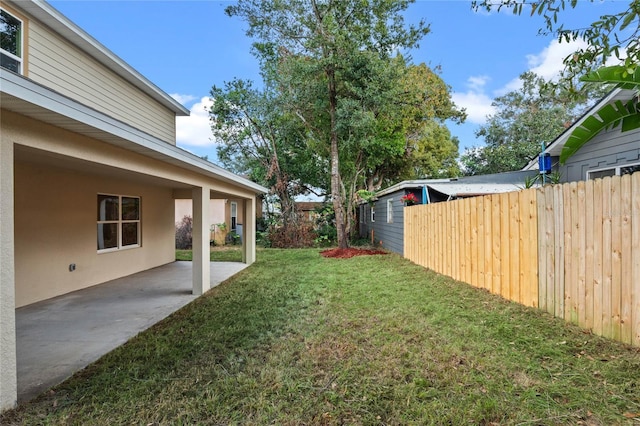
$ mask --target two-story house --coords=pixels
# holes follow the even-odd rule
[[[185,108],[43,0],[3,0],[0,4],[0,369],[0,410],[15,406],[17,393],[15,309],[36,302],[172,262],[175,257],[174,200],[192,199],[194,225],[193,292],[200,295],[209,289],[209,199],[234,199],[245,230],[243,245],[244,261],[249,264],[255,260],[255,224],[256,196],[267,191],[263,187],[226,171],[177,147],[175,118],[189,114]]]

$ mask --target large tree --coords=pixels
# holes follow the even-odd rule
[[[484,138],[485,146],[468,149],[460,158],[466,175],[495,173],[519,170],[541,151],[541,144],[546,144],[552,141],[579,117],[593,99],[599,97],[603,92],[596,87],[583,87],[581,91],[568,91],[559,86],[550,85],[542,78],[531,72],[525,72],[520,77],[521,87],[495,99],[492,104],[496,109],[496,113],[488,117],[487,123],[479,128],[475,135]]]
[[[305,125],[309,143],[317,152],[326,153],[329,160],[331,196],[334,206],[339,248],[348,247],[348,232],[347,203],[351,201],[349,195],[358,177],[358,168],[354,165],[364,144],[373,144],[394,154],[397,133],[388,128],[390,137],[380,145],[379,135],[373,135],[371,130],[381,125],[376,118],[385,112],[394,95],[402,67],[394,63],[397,52],[414,47],[430,28],[422,22],[415,26],[405,26],[402,13],[412,1],[406,0],[275,0],[267,2],[260,0],[239,0],[237,4],[227,7],[227,14],[245,19],[249,23],[248,35],[255,38],[254,50],[263,60],[277,63],[281,90],[288,95],[289,106]],[[350,174],[348,182],[344,177],[344,172]],[[346,165],[340,164],[344,157]]]
[[[282,104],[277,91],[273,89],[267,77],[264,89],[256,89],[251,82],[236,79],[230,82],[225,83],[224,87],[212,87],[211,94],[213,104],[210,110],[213,135],[218,143],[218,157],[226,167],[237,173],[249,175],[251,179],[270,188],[270,193],[276,196],[279,202],[283,228],[285,235],[296,220],[294,199],[297,195],[308,192],[311,186],[323,186],[320,160],[305,144],[305,130],[297,118],[292,115]]]
[[[449,130],[445,124],[446,119],[461,124],[466,118],[466,112],[458,109],[451,99],[451,88],[439,77],[438,68],[434,70],[423,64],[409,66],[402,83],[405,96],[401,98],[401,103],[398,107],[402,117],[408,157],[398,177],[402,180],[407,179],[451,177],[457,176],[459,172],[457,161],[459,141],[456,137],[452,137]]]

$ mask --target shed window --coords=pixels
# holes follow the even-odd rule
[[[5,69],[18,73],[22,73],[23,39],[23,24],[21,20],[15,17],[3,9],[0,9],[0,66]]]
[[[393,199],[388,199],[387,202],[387,223],[393,223]]]
[[[371,222],[375,222],[375,207],[373,206],[372,205],[370,210],[371,218]]]
[[[98,194],[97,199],[97,246],[98,252],[104,252],[127,248],[140,247],[140,205],[140,197],[102,194]]]
[[[608,168],[587,171],[587,179],[594,179],[603,178],[609,176],[619,176],[627,174],[631,174],[637,171],[640,171],[640,163],[634,163],[630,164]]]

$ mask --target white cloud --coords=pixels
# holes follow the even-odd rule
[[[176,94],[170,94],[171,97],[183,105],[185,105],[190,102],[196,99],[196,97],[191,95],[186,95],[180,94],[174,93]]]
[[[539,54],[530,54],[526,56],[529,71],[533,72],[548,81],[556,81],[564,67],[564,59],[579,49],[587,47],[587,43],[583,40],[579,40],[560,43],[557,39],[553,39]],[[500,89],[495,91],[495,95],[499,96],[518,89],[522,86],[519,76],[513,79]]]
[[[493,114],[495,110],[491,104],[493,100],[485,94],[485,87],[490,77],[484,76],[473,76],[468,78],[467,83],[468,90],[464,93],[454,92],[452,98],[455,104],[460,107],[465,108],[468,122],[479,124],[485,123],[487,115]]]
[[[481,76],[472,76],[468,78],[467,83],[467,85],[471,91],[482,91],[487,83],[490,79],[488,76],[483,75]]]
[[[528,64],[531,71],[542,77],[546,80],[556,79],[564,67],[563,60],[577,50],[583,48],[587,48],[587,44],[584,40],[580,39],[575,41],[561,43],[556,40],[552,40],[549,45],[540,54],[534,55],[527,55]]]
[[[212,105],[212,100],[207,97],[202,97],[199,101],[193,104],[190,108],[190,116],[186,117],[177,117],[176,122],[176,134],[177,144],[181,146],[200,146],[198,147],[211,146],[214,144],[209,117],[209,110]]]

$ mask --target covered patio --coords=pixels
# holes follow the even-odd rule
[[[173,141],[163,140],[18,75],[2,73],[0,136],[0,256],[0,411],[14,407],[18,399],[23,400],[26,388],[39,383],[40,371],[51,370],[54,384],[69,374],[56,372],[56,367],[29,360],[37,351],[20,343],[24,338],[21,312],[34,309],[51,299],[55,306],[33,324],[32,343],[56,363],[47,345],[49,335],[53,346],[68,347],[82,361],[69,361],[64,353],[60,358],[75,371],[128,339],[131,335],[119,339],[108,331],[98,329],[107,318],[116,320],[119,327],[133,321],[143,327],[130,332],[134,334],[172,312],[146,321],[139,312],[160,310],[163,301],[152,305],[146,304],[147,295],[127,290],[128,301],[116,299],[118,308],[131,306],[133,318],[125,320],[118,310],[97,311],[92,308],[77,307],[63,297],[68,294],[73,297],[96,286],[148,270],[156,270],[164,265],[175,266],[175,199],[190,199],[193,207],[193,263],[189,274],[167,282],[174,286],[164,292],[187,298],[183,304],[206,292],[217,277],[209,268],[210,228],[208,221],[211,199],[237,199],[237,215],[244,225],[242,259],[245,266],[255,262],[255,230],[257,197],[267,189],[175,146]],[[105,345],[98,356],[83,353],[89,341]],[[75,341],[70,325],[90,327]],[[35,381],[24,375],[39,364]],[[87,317],[73,317],[84,311]],[[95,318],[94,326],[90,325],[89,318]],[[48,330],[57,325],[58,332]]]
[[[16,309],[18,402],[26,401],[64,380],[130,339],[197,298],[192,291],[192,262],[175,262]],[[210,284],[213,288],[249,265],[244,263],[231,262],[210,262]]]

